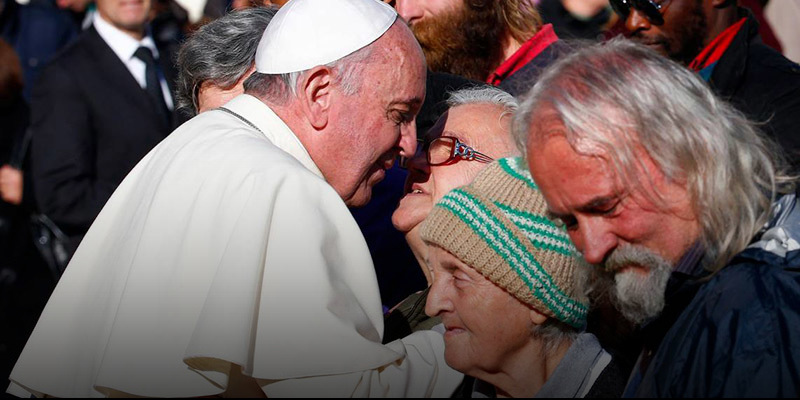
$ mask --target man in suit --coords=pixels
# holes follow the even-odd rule
[[[97,11],[92,24],[77,40],[45,68],[33,91],[32,110],[32,167],[34,191],[41,211],[52,219],[71,239],[67,249],[71,254],[116,187],[139,160],[181,122],[173,109],[172,85],[174,73],[170,55],[160,51],[147,27],[151,0],[143,0],[131,3],[120,0],[97,0]]]

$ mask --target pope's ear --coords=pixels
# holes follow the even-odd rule
[[[530,312],[529,310],[531,321],[536,325],[541,325],[549,318],[546,315],[533,308],[530,308]]]
[[[313,68],[303,76],[298,88],[299,89],[298,98],[301,104],[302,111],[311,125],[316,129],[323,129],[328,123],[331,102],[332,76],[332,71],[329,67],[323,66],[318,66]]]

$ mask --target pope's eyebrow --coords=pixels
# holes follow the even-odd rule
[[[412,98],[399,99],[395,100],[390,103],[390,106],[399,105],[406,105],[414,107],[421,106],[422,102],[423,104],[423,99],[419,97],[410,97]]]

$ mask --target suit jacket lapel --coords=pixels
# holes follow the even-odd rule
[[[160,124],[164,124],[153,103],[148,96],[146,91],[140,86],[138,82],[132,75],[127,67],[119,58],[103,39],[92,25],[87,30],[87,39],[91,45],[87,46],[94,60],[98,60],[97,64],[101,66],[98,72],[107,78],[106,80],[110,86],[121,93],[125,93],[134,104],[147,114],[151,115],[152,119]],[[165,129],[168,133],[171,127]]]

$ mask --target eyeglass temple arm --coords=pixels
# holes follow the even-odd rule
[[[477,151],[473,151],[472,159],[479,162],[488,163],[492,162],[494,159],[491,157]]]

